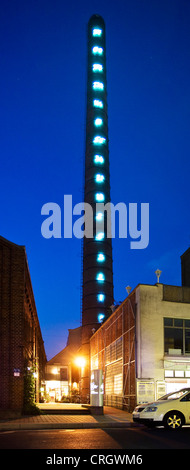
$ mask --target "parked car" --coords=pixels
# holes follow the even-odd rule
[[[147,425],[148,427],[159,426],[163,426],[168,429],[176,430],[181,428],[184,424],[190,424],[190,388],[185,388],[175,392],[170,393],[165,395],[158,400],[154,402],[145,404],[140,404],[134,409],[133,414],[133,421],[139,423]]]

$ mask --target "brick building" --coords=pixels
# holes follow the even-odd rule
[[[92,337],[90,342],[91,360],[91,371],[99,369],[103,370],[104,384],[104,404],[110,406],[121,408],[134,407],[136,400],[136,382],[135,359],[135,349],[136,345],[135,340],[135,292],[133,292],[112,314],[101,326]]]
[[[46,359],[46,355],[37,313],[27,259],[25,248],[24,246],[19,246],[1,237],[0,238],[0,376],[1,380],[0,391],[0,411],[7,413],[11,411],[20,413],[23,407],[24,393],[24,375],[30,371],[34,374],[36,391],[36,401],[39,401],[39,393],[41,382],[44,378]]]

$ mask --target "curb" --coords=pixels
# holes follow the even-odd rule
[[[46,430],[53,429],[93,429],[97,428],[101,429],[116,428],[120,428],[133,427],[135,423],[129,422],[120,422],[90,423],[86,422],[88,423],[11,423],[0,423],[0,431],[5,431],[28,430],[43,430],[48,429]]]

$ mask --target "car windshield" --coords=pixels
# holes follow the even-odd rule
[[[179,399],[180,398],[188,392],[190,391],[190,389],[181,389],[183,390],[176,391],[163,396],[159,398],[159,401],[162,400]]]

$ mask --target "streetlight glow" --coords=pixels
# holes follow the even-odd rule
[[[75,361],[75,362],[77,366],[82,368],[83,367],[85,366],[86,362],[85,358],[84,358],[80,356],[78,356]]]

